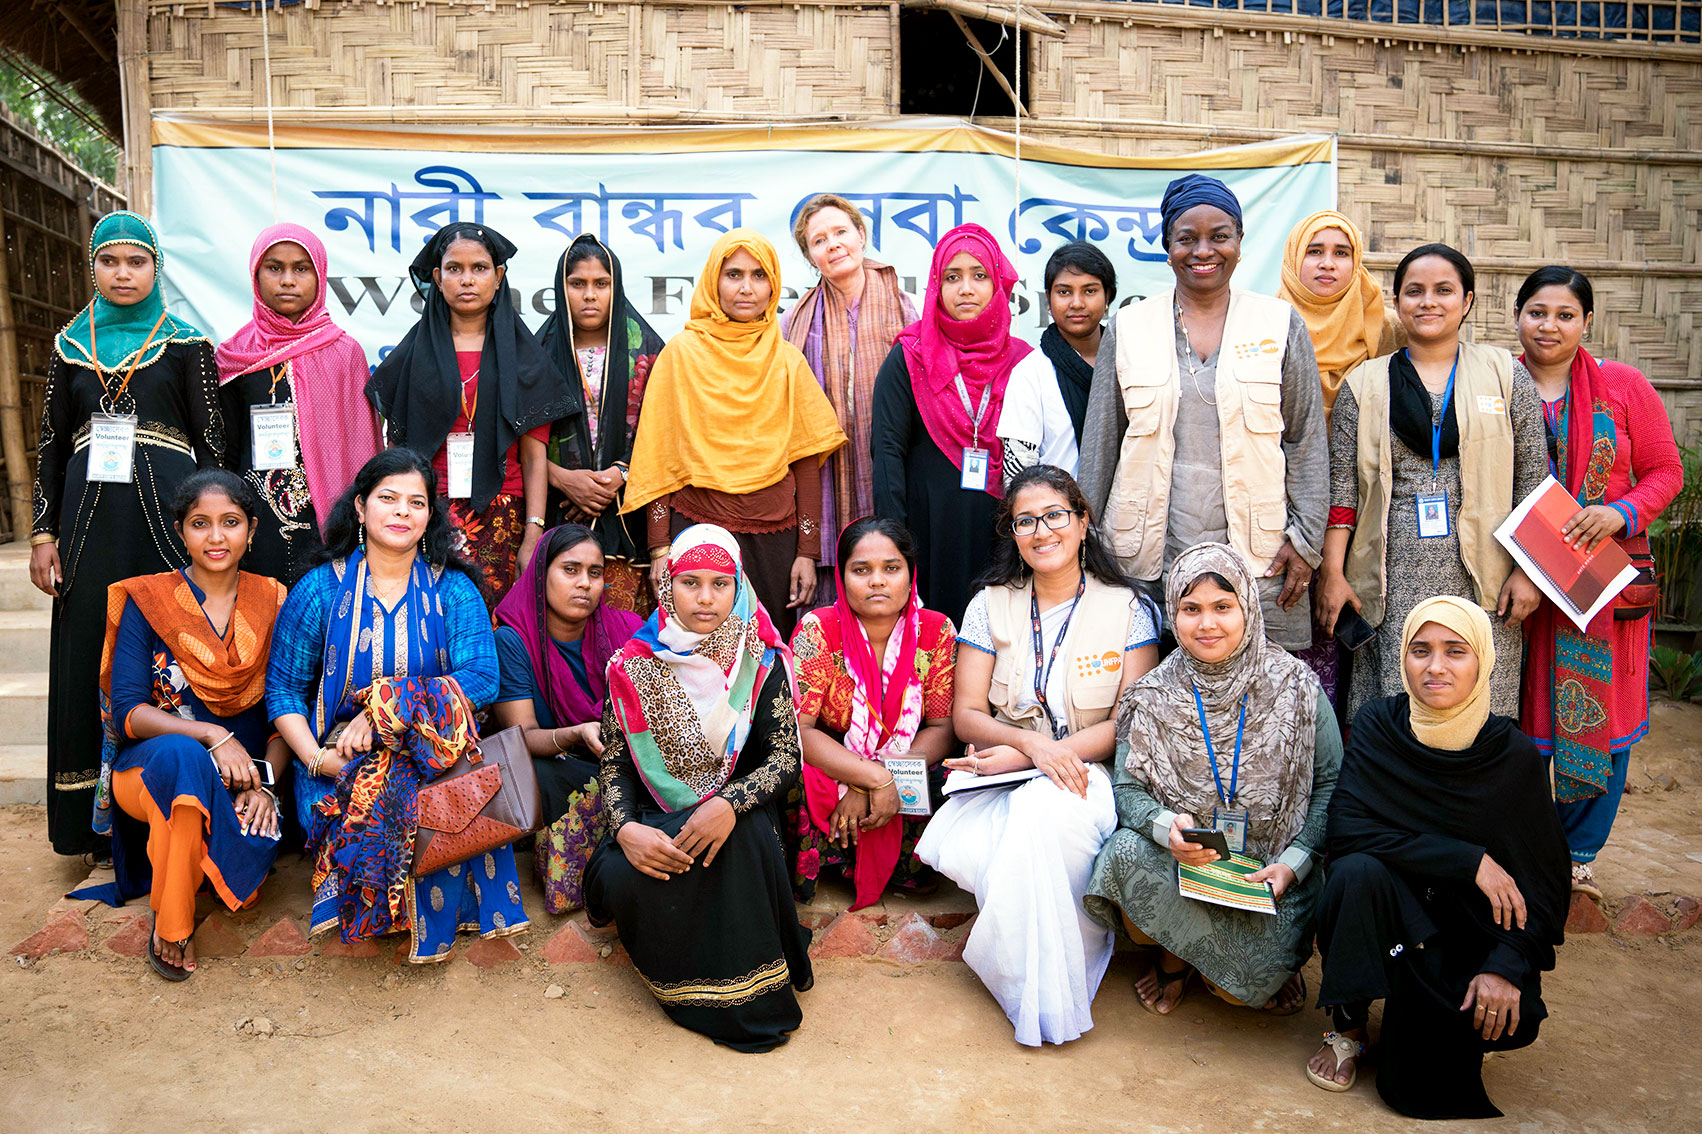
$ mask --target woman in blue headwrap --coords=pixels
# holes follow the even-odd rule
[[[98,712],[99,672],[110,585],[136,576],[157,574],[188,566],[170,506],[179,484],[197,468],[222,464],[224,439],[213,346],[202,332],[167,311],[159,281],[162,257],[157,236],[144,217],[124,211],[108,214],[93,229],[89,254],[96,296],[56,337],[47,372],[34,492],[31,580],[53,598],[48,719],[48,829],[53,848],[61,854],[105,853],[110,827],[110,786],[101,783],[102,720]]]
[[[1080,482],[1095,512],[1103,516],[1107,538],[1127,575],[1156,586],[1180,552],[1200,542],[1228,543],[1254,567],[1269,638],[1290,651],[1311,644],[1311,612],[1303,597],[1320,556],[1328,502],[1328,447],[1317,366],[1305,321],[1287,302],[1230,286],[1244,236],[1241,206],[1226,184],[1197,173],[1170,182],[1162,202],[1163,241],[1177,285],[1122,309],[1106,329],[1097,355],[1081,449]]]

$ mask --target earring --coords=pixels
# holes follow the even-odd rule
[[[363,522],[359,527],[359,539],[360,549],[364,552],[366,537],[366,530]]]

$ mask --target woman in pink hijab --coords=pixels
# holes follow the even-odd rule
[[[1018,273],[991,233],[975,223],[951,229],[936,246],[920,319],[903,330],[876,377],[872,408],[872,454],[875,515],[897,521],[916,535],[918,582],[931,607],[958,622],[974,592],[972,582],[991,561],[994,513],[1002,495],[1003,446],[996,432],[1011,376],[1018,368],[1044,366],[1046,382],[1055,381],[1045,356],[1011,333],[1012,316],[1009,304]]]
[[[327,309],[324,285],[327,261],[323,243],[302,225],[277,224],[260,232],[250,252],[250,273],[255,299],[252,318],[216,350],[230,467],[254,484],[264,503],[244,568],[291,585],[312,565],[322,546],[321,528],[334,502],[365,462],[383,448],[376,416],[361,392],[369,376],[365,352],[355,340],[334,323]]]

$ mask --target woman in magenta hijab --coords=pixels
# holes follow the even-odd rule
[[[1018,273],[991,233],[974,223],[950,229],[935,248],[921,318],[903,331],[877,374],[871,410],[875,513],[905,525],[917,538],[917,581],[933,608],[959,621],[972,594],[972,581],[989,564],[994,539],[993,516],[1002,492],[1003,447],[996,433],[1008,383],[1018,366],[1051,365],[1029,344],[1012,335],[1009,303]]]
[[[382,445],[376,415],[361,393],[369,375],[365,352],[330,318],[325,293],[327,258],[322,242],[303,226],[279,223],[260,232],[248,258],[255,299],[252,318],[216,350],[230,467],[256,487],[264,504],[244,568],[291,585],[314,563],[322,547],[321,530],[332,504]]]
[[[606,555],[593,530],[573,522],[545,532],[532,559],[495,610],[495,640],[501,677],[494,713],[497,728],[522,727],[542,795],[544,828],[537,835],[533,862],[549,914],[563,914],[583,906],[582,873],[604,832],[598,762],[604,749],[600,736],[608,662],[642,625],[640,617],[605,603]]]

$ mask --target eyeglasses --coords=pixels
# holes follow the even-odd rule
[[[1036,532],[1038,525],[1043,524],[1048,530],[1057,531],[1067,527],[1080,512],[1073,509],[1054,509],[1037,516],[1022,516],[1013,518],[1009,524],[1013,534],[1020,537],[1030,536]]]

